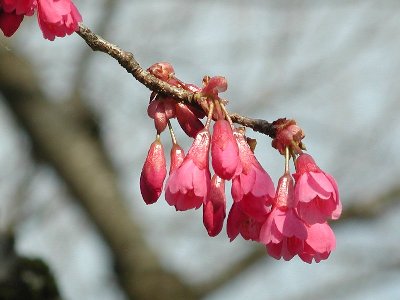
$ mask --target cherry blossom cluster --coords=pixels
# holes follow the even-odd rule
[[[0,28],[5,36],[10,37],[16,32],[25,16],[32,16],[36,10],[37,12],[37,17],[40,29],[42,30],[44,38],[49,40],[53,40],[57,37],[62,37],[69,35],[78,30],[78,23],[82,21],[82,17],[76,7],[71,0],[0,0]]]
[[[158,78],[172,85],[196,93],[201,100],[191,104],[179,102],[168,96],[152,93],[147,113],[153,120],[157,132],[155,141],[151,145],[141,173],[140,182],[140,190],[146,204],[156,203],[164,188],[166,201],[178,211],[183,211],[203,207],[203,223],[209,236],[216,236],[221,232],[226,216],[226,205],[225,182],[231,180],[231,194],[233,201],[227,217],[227,234],[232,242],[239,234],[246,240],[256,241],[265,245],[268,253],[276,259],[290,260],[297,255],[305,262],[318,262],[327,258],[335,247],[335,235],[326,221],[338,219],[342,209],[336,182],[334,178],[320,169],[309,154],[304,153],[305,148],[302,142],[304,133],[294,120],[280,119],[274,122],[276,133],[271,145],[285,157],[285,170],[275,189],[273,181],[254,155],[255,140],[246,137],[244,127],[234,127],[225,106],[227,102],[218,96],[227,89],[227,83],[224,77],[204,77],[202,88],[182,82],[175,76],[173,67],[168,63],[156,63],[147,70]],[[184,151],[178,144],[170,121],[175,117],[183,131],[194,140],[186,155]],[[168,126],[172,141],[169,175],[164,187],[164,182],[167,176],[166,160],[160,135]],[[291,174],[289,168],[289,163],[292,158],[296,172]],[[214,122],[211,135],[210,128],[212,120]],[[210,172],[210,156],[213,173]],[[207,116],[205,123],[200,120]]]

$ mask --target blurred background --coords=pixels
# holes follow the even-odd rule
[[[150,92],[104,53],[94,53],[77,34],[50,42],[43,39],[35,17],[25,18],[19,31],[10,39],[0,39],[0,281],[13,277],[16,263],[22,259],[40,264],[22,274],[24,282],[40,288],[47,282],[32,275],[39,269],[55,279],[61,299],[255,299],[400,299],[400,181],[399,139],[400,95],[400,1],[322,1],[301,0],[263,1],[180,1],[74,0],[87,26],[110,41],[133,53],[143,68],[161,60],[172,63],[179,78],[199,85],[204,75],[221,75],[227,78],[229,87],[224,97],[230,100],[228,110],[271,121],[282,117],[295,118],[306,133],[305,143],[320,167],[337,178],[344,208],[343,218],[332,224],[337,238],[337,248],[326,262],[308,265],[296,257],[289,262],[270,259],[261,245],[237,239],[230,243],[224,229],[217,238],[209,238],[203,226],[201,211],[177,212],[166,204],[163,195],[153,206],[146,206],[140,195],[139,176],[148,148],[155,136],[152,120],[147,117],[146,110]],[[270,145],[270,138],[248,131],[248,136],[258,140],[256,155],[275,183],[283,171],[283,159]],[[178,142],[187,149],[192,142],[177,129]],[[171,145],[165,133],[162,137],[167,152]]]

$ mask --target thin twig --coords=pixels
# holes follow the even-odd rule
[[[201,93],[194,93],[171,85],[157,78],[141,67],[134,57],[133,53],[124,50],[119,47],[118,46],[107,41],[98,35],[92,32],[89,28],[82,24],[80,24],[78,33],[85,41],[93,51],[99,51],[107,54],[116,59],[123,68],[141,83],[151,90],[158,93],[174,97],[175,99],[189,103],[195,103],[200,104],[201,100]],[[236,113],[229,115],[233,122],[243,126],[251,128],[255,131],[259,132],[274,138],[275,134],[275,128],[273,123],[260,119],[255,119],[240,115]]]

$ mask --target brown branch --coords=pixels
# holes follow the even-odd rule
[[[233,122],[252,129],[255,131],[262,133],[271,137],[272,139],[275,135],[275,130],[274,123],[270,123],[267,121],[260,119],[253,119],[248,117],[242,116],[236,113],[233,113],[229,115]]]
[[[67,114],[63,113],[58,106],[46,100],[36,81],[34,72],[27,63],[19,57],[14,56],[12,52],[0,47],[0,91],[16,118],[32,140],[34,147],[44,160],[54,167],[69,189],[86,211],[96,226],[112,252],[118,277],[123,287],[130,299],[192,299],[196,298],[191,288],[186,285],[175,275],[163,269],[154,253],[148,246],[141,233],[139,226],[134,222],[125,205],[126,201],[119,190],[115,173],[108,161],[107,157],[100,141],[94,138],[86,129]]]
[[[119,47],[118,46],[107,41],[98,35],[92,32],[89,28],[82,24],[80,24],[79,30],[77,32],[94,51],[99,51],[107,54],[116,59],[123,68],[141,83],[151,90],[158,93],[174,97],[176,99],[189,103],[195,103],[199,104],[202,100],[200,94],[191,92],[171,85],[157,78],[141,67],[134,57],[132,53],[124,50]],[[233,122],[252,129],[269,136],[272,138],[275,136],[275,131],[274,124],[264,120],[251,118],[239,115],[240,114],[231,114],[230,116]]]

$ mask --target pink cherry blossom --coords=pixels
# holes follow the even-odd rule
[[[215,236],[219,234],[222,229],[224,220],[226,215],[226,207],[225,184],[225,180],[216,175],[213,175],[211,182],[210,192],[203,206],[203,223],[208,232],[209,236]]]
[[[300,217],[309,224],[319,223],[323,223],[329,219],[338,219],[341,213],[342,207],[339,197],[338,187],[334,178],[320,169],[315,163],[312,157],[308,154],[302,153],[296,160],[296,173],[293,175],[296,181],[295,188],[295,196],[298,200],[297,209]]]
[[[298,204],[297,200],[295,196],[293,180],[289,173],[285,173],[279,180],[272,210],[260,231],[260,242],[266,245],[267,250],[270,255],[277,259],[283,258],[285,260],[291,260],[296,254],[305,262],[311,263],[313,259],[317,262],[327,258],[335,247],[335,237],[333,232],[327,223],[308,225],[298,214],[296,208]]]
[[[229,180],[234,176],[239,160],[239,151],[237,143],[234,137],[230,123],[226,120],[219,120],[215,122],[213,129],[211,148],[212,165],[214,170],[217,175],[224,179]]]
[[[241,202],[234,202],[230,210],[227,221],[227,234],[232,242],[239,234],[246,240],[250,240],[257,241],[259,240],[260,230],[263,223],[250,216],[246,213],[243,210]]]
[[[266,245],[269,254],[278,259],[282,257],[286,260],[290,260],[294,256],[302,252],[303,248],[303,243],[307,236],[307,229],[305,224],[299,217],[294,208],[282,208],[274,207],[267,220],[262,227],[260,233],[260,242]]]
[[[166,175],[166,162],[163,147],[159,139],[156,139],[151,145],[141,173],[140,182],[140,188],[142,196],[146,204],[150,204],[155,203],[158,199],[162,192],[163,185]]]
[[[176,210],[186,210],[194,208],[198,208],[206,201],[210,188],[210,179],[211,175],[209,169],[209,163],[208,161],[211,135],[208,130],[204,129],[198,133],[188,153],[180,166],[171,173],[166,185],[166,190],[165,194],[166,200],[171,206],[175,206]]]
[[[274,206],[266,221],[263,225],[260,232],[260,242],[266,245],[269,254],[278,260],[282,257],[286,260],[290,260],[297,254],[301,253],[303,250],[303,243],[307,238],[307,229],[305,223],[299,217],[295,209],[294,188],[293,180],[289,173],[285,173],[279,180],[274,201]]]
[[[82,18],[79,12],[71,0],[38,0],[38,17],[39,25],[43,33],[44,38],[51,40],[54,40],[56,36],[59,37],[64,37],[65,35],[69,35],[78,30],[78,23],[82,21]]]
[[[307,238],[304,243],[303,252],[299,253],[299,257],[304,261],[308,263],[312,263],[313,258],[317,263],[328,258],[331,252],[335,249],[336,243],[335,235],[332,230],[326,222],[321,224],[317,223],[307,227]]]
[[[242,208],[248,215],[260,221],[264,219],[266,215],[270,210],[270,206],[275,193],[274,186],[272,180],[266,171],[262,167],[254,155],[246,141],[244,135],[238,131],[235,131],[235,135],[239,150],[239,162],[235,175],[232,180],[231,194],[235,202],[239,202],[243,201]]]

